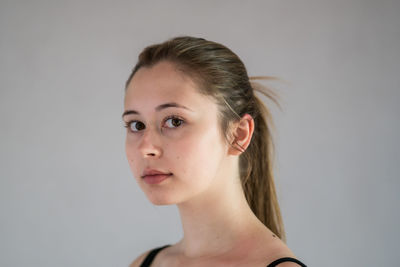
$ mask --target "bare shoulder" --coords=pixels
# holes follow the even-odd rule
[[[292,262],[283,262],[285,263],[281,263],[277,265],[275,266],[277,267],[299,267],[300,265],[296,263]]]
[[[297,257],[295,255],[286,244],[285,242],[278,238],[274,235],[272,235],[272,238],[266,238],[265,241],[264,245],[259,246],[262,247],[265,251],[269,251],[268,252],[264,254],[260,254],[265,258],[264,264],[266,263],[267,265],[277,260],[278,259],[287,258],[287,257],[296,259]],[[287,261],[279,263],[275,266],[278,267],[299,267],[301,266],[297,263],[293,262],[285,262]]]
[[[129,266],[130,267],[139,267],[146,257],[150,252],[152,250],[149,250],[145,252],[138,256]]]

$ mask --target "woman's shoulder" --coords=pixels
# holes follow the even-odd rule
[[[168,244],[163,246],[153,248],[143,253],[136,258],[129,266],[130,267],[140,267],[144,262],[144,265],[148,266],[152,263],[154,259],[159,253],[160,252],[166,248],[170,247],[172,245]]]
[[[293,262],[282,262],[284,263],[280,263],[279,266],[277,265],[270,266],[273,267],[299,267],[300,265],[300,267],[302,266],[297,263]],[[268,265],[267,267],[269,267]]]
[[[263,266],[273,267],[275,266],[284,267],[296,267],[303,266],[296,262],[297,260],[295,255],[287,245],[284,241],[279,238],[274,234],[266,232],[263,236],[261,242],[256,242],[252,248],[253,251],[258,251],[253,255],[266,265]],[[251,255],[251,250],[247,252]]]
[[[278,267],[293,267],[306,266],[304,265],[299,265],[298,263],[291,261],[278,261],[281,259],[288,258],[295,259],[295,257],[291,252],[291,251],[286,248],[287,249],[282,249],[282,247],[279,248],[281,249],[278,249],[272,253],[268,253],[267,255],[263,254],[265,255],[254,262],[260,263],[260,260],[265,263],[267,262],[268,267],[274,267],[278,265],[280,266]],[[145,260],[150,254],[151,253],[158,252],[162,250],[167,247],[172,247],[171,245],[167,245],[159,248],[154,248],[146,251],[139,255],[129,266],[130,267],[140,267]]]
[[[148,255],[153,249],[151,249],[139,255],[129,266],[130,267],[140,267],[141,264]]]

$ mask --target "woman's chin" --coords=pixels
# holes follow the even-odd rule
[[[177,204],[175,203],[177,202],[170,198],[155,196],[148,196],[149,201],[153,204],[156,205],[161,206],[166,205],[170,205]]]

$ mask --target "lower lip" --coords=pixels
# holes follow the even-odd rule
[[[173,174],[162,174],[158,175],[152,175],[144,176],[143,178],[145,183],[146,182],[148,184],[158,184],[170,177]]]

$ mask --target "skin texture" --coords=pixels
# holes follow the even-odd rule
[[[196,84],[187,76],[176,69],[174,65],[168,62],[161,62],[152,67],[139,69],[127,87],[124,104],[125,112],[133,110],[140,114],[129,114],[122,118],[128,125],[126,139],[126,154],[132,172],[138,184],[151,202],[156,205],[177,204],[181,218],[184,235],[179,242],[159,253],[151,266],[264,266],[280,257],[293,255],[283,242],[277,238],[258,220],[249,207],[240,184],[238,162],[241,152],[228,144],[235,141],[246,149],[249,144],[254,128],[254,122],[250,115],[243,116],[242,120],[232,125],[227,142],[220,130],[217,117],[218,111],[217,106],[212,99],[199,93]],[[158,184],[146,184],[141,177],[146,167],[173,174],[169,178]],[[169,107],[157,110],[159,106],[166,103],[175,103],[187,108]],[[137,258],[130,266],[139,266],[147,252]],[[173,121],[171,115],[183,120],[180,124]],[[284,263],[279,266],[298,266],[292,263]]]

